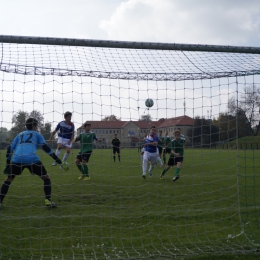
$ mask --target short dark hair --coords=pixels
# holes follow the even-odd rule
[[[154,126],[153,124],[150,128],[150,130],[157,127],[155,125]]]
[[[64,116],[65,120],[68,116],[72,116],[72,113],[68,111],[64,113]]]
[[[91,123],[86,122],[85,124],[84,122],[84,127],[89,126],[91,126]]]
[[[38,120],[37,120],[34,118],[28,118],[26,121],[26,127],[28,130],[32,130],[34,126],[37,126],[38,124]]]

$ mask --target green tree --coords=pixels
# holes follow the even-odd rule
[[[152,118],[150,114],[146,114],[148,115],[142,115],[140,119],[140,121],[152,121]]]
[[[46,122],[44,125],[43,127],[42,125],[41,132],[41,133],[45,139],[46,140],[48,140],[50,138],[52,130],[51,132],[51,124],[50,122]]]
[[[13,127],[11,129],[11,137],[13,138],[19,133],[25,130],[25,123],[29,116],[28,112],[23,111],[19,110],[14,116],[13,114],[12,121]]]
[[[259,87],[254,84],[245,87],[243,92],[240,96],[238,100],[234,97],[231,97],[228,101],[228,109],[230,114],[234,116],[237,116],[239,125],[245,128],[243,130],[246,136],[247,135],[258,135],[260,126],[260,91],[260,87]],[[248,133],[249,128],[250,129],[250,133]]]
[[[209,146],[214,143],[219,141],[219,134],[218,136],[219,129],[216,125],[212,124],[211,120],[208,120],[199,116],[196,116],[195,118],[193,127],[189,128],[187,131],[187,135],[190,139],[192,143],[192,145],[205,145]]]
[[[111,116],[107,116],[100,120],[103,121],[121,121],[121,119],[114,115],[109,115]]]

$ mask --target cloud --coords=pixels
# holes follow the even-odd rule
[[[162,0],[129,0],[126,2],[121,3],[110,18],[106,20],[102,20],[98,26],[107,33],[109,39],[114,40],[144,41],[163,42],[210,44],[249,45],[251,40],[260,38],[260,2],[255,0],[243,1],[227,1],[222,0],[218,1],[208,1],[204,0],[192,1],[184,0],[180,1]]]

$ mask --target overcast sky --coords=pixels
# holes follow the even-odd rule
[[[230,45],[247,46],[260,46],[260,0],[152,0],[43,0],[0,0],[0,34],[7,35],[37,36],[94,39],[163,42],[180,43]]]
[[[7,35],[69,38],[111,40],[155,42],[199,44],[227,45],[260,47],[260,0],[139,0],[47,0],[43,1],[33,0],[0,0],[0,35]],[[17,82],[17,77],[5,74],[1,77],[3,89],[17,94],[10,96],[9,103],[1,105],[7,110],[9,105],[15,103],[7,116],[2,113],[0,119],[3,125],[11,121],[11,115],[20,109],[28,111],[33,107],[50,116],[47,121],[54,122],[53,127],[62,117],[62,113],[56,118],[57,107],[59,112],[70,110],[75,112],[74,122],[78,122],[76,128],[87,119],[96,120],[113,113],[124,120],[137,120],[145,109],[144,102],[140,105],[140,100],[145,99],[148,94],[156,101],[154,107],[150,112],[155,120],[168,117],[182,115],[184,110],[183,103],[187,105],[186,112],[190,116],[211,114],[211,110],[217,107],[213,113],[217,116],[222,110],[236,87],[235,80],[223,82],[221,88],[214,82],[201,83],[206,85],[210,84],[214,87],[209,89],[209,94],[216,86],[217,99],[213,100],[210,94],[207,100],[200,98],[206,94],[202,91],[187,90],[187,84],[181,83],[170,92],[169,84],[162,82],[151,82],[149,88],[154,90],[153,94],[147,90],[146,83],[131,83],[125,81],[121,83],[113,83],[109,91],[106,84],[112,84],[106,80],[100,83],[92,79],[87,78],[73,79],[74,93],[81,88],[83,80],[85,85],[93,87],[94,81],[97,86],[94,90],[100,89],[96,96],[98,101],[94,101],[93,90],[87,89],[80,93],[78,100],[86,94],[88,101],[82,100],[82,104],[88,103],[89,107],[76,108],[75,100],[54,105],[54,99],[58,101],[65,99],[65,93],[60,97],[53,94],[49,99],[53,101],[52,106],[46,105],[49,101],[45,92],[48,86],[46,78],[37,78],[38,84],[31,84],[29,77],[20,80],[22,83],[26,79],[26,87],[22,86],[25,90],[32,89],[31,93],[37,93],[40,85],[44,92],[39,95],[44,99],[42,105],[34,105],[35,95],[21,95],[17,103],[18,94],[17,89],[21,89]],[[65,86],[64,82],[71,86],[71,79],[64,77],[53,84],[54,79],[48,79],[54,87],[47,93],[54,93],[59,85]],[[111,88],[121,96],[116,106],[110,103]],[[146,89],[146,93],[136,98],[141,92],[135,88],[138,84],[141,90]],[[102,103],[104,107],[97,107],[93,109],[95,105]],[[194,103],[195,98],[204,108]],[[128,102],[122,102],[122,98],[126,98]],[[76,117],[76,113],[80,113],[82,117]],[[138,107],[142,107],[142,111],[138,111]],[[129,83],[131,89],[126,88]],[[197,105],[198,111],[194,109]],[[171,106],[172,110],[168,110]]]

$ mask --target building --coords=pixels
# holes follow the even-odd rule
[[[136,147],[139,140],[145,137],[149,131],[150,126],[155,125],[158,131],[161,130],[164,136],[167,131],[170,137],[173,137],[173,133],[177,128],[186,136],[187,129],[193,126],[194,122],[194,119],[185,115],[177,117],[168,119],[161,118],[157,121],[86,121],[91,124],[91,131],[95,132],[97,136],[104,141],[99,146],[106,147],[111,147],[111,142],[114,137],[115,133],[121,141],[121,147]],[[77,135],[84,131],[83,125],[77,129]],[[186,138],[187,142],[188,140],[187,136]]]

